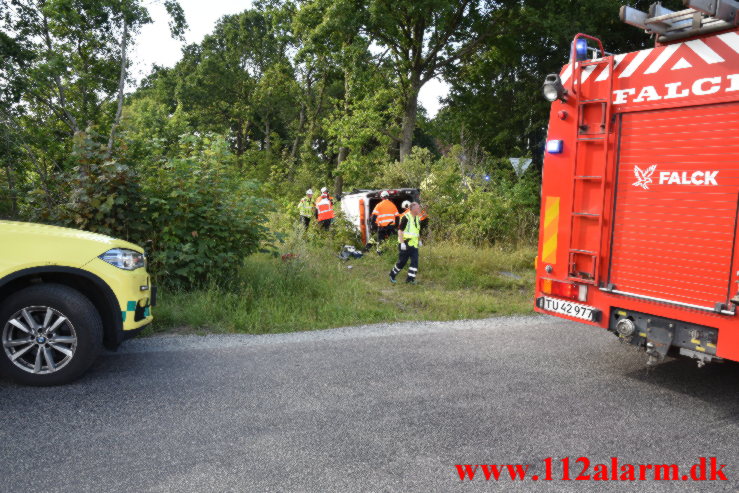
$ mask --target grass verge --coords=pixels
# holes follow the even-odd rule
[[[396,321],[427,320],[448,320],[528,313],[532,312],[534,247],[508,249],[496,247],[480,248],[449,244],[440,244],[421,248],[418,285],[403,284],[404,270],[397,285],[390,284],[387,274],[396,260],[395,245],[388,245],[382,256],[370,251],[360,260],[341,261],[333,248],[302,245],[299,249],[299,257],[287,261],[264,254],[250,256],[229,285],[212,286],[208,289],[190,292],[162,292],[155,313],[155,322],[146,332],[243,333],[258,334],[320,329],[334,327]]]

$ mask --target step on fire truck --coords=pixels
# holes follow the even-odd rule
[[[730,0],[685,0],[686,10],[672,11],[654,3],[646,13],[625,6],[621,11],[622,20],[655,36],[655,48],[615,56],[605,52],[599,39],[579,33],[572,43],[569,63],[559,73],[547,76],[542,93],[552,103],[543,169],[541,224],[537,262],[536,311],[609,329],[623,341],[647,350],[649,365],[658,363],[667,355],[684,355],[698,360],[699,367],[710,361],[739,360],[739,245],[738,238],[739,184],[739,2]]]

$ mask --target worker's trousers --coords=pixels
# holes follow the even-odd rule
[[[391,271],[390,276],[394,279],[405,266],[410,258],[410,263],[406,280],[407,282],[411,282],[415,281],[418,269],[419,255],[418,248],[407,245],[405,250],[400,249],[400,244],[399,247],[399,257],[398,261]]]
[[[390,237],[395,235],[395,224],[390,224],[392,225],[378,227],[377,234],[377,240],[378,244]]]

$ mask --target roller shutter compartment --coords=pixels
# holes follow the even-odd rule
[[[609,282],[619,292],[714,310],[718,304],[726,304],[730,296],[731,268],[737,231],[737,209],[739,197],[739,102],[663,110],[627,113],[621,115],[615,205],[609,275]]]

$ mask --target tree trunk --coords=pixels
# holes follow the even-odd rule
[[[268,154],[271,152],[271,144],[270,133],[271,131],[269,118],[265,123],[265,149]]]
[[[300,136],[303,131],[305,119],[306,106],[304,102],[301,105],[299,116],[299,122],[298,127],[294,141],[292,147],[290,157],[291,155],[291,161],[295,162],[297,155],[297,151],[300,139]]]
[[[335,188],[334,192],[337,196],[341,194],[343,186],[343,177],[340,169],[341,165],[346,159],[350,149],[346,146],[342,145],[339,148],[335,178]],[[351,94],[350,75],[348,70],[345,70],[344,75],[345,88],[344,101],[344,111],[345,115],[349,115],[351,106],[350,101]],[[342,141],[345,141],[347,137],[343,136]]]
[[[343,192],[343,176],[338,174],[335,178],[334,185],[334,197],[338,199],[340,199],[341,196]]]
[[[122,113],[124,94],[125,82],[127,70],[127,56],[126,51],[127,47],[128,27],[127,23],[124,19],[123,24],[123,30],[121,40],[121,57],[120,72],[118,90],[117,111],[111,129],[107,149],[108,157],[112,154],[116,128],[119,125]]]
[[[9,163],[6,163],[6,168],[8,188],[10,198],[11,212],[11,218],[17,218],[17,199],[13,175],[13,172]]]
[[[237,122],[236,137],[236,155],[240,157],[243,153],[243,126],[241,122]]]
[[[335,176],[334,191],[334,195],[337,197],[341,195],[343,187],[343,176],[338,168],[344,160],[345,161],[348,154],[348,147],[340,147],[339,152],[337,158],[337,172]]]
[[[62,119],[70,128],[73,134],[80,130],[76,119],[67,108],[66,92],[58,73],[53,76],[59,97],[59,108],[56,108],[50,99],[46,104],[52,109],[52,111],[60,113],[62,115]],[[51,38],[47,19],[45,15],[43,19],[44,37],[48,54],[50,57],[54,56],[55,52]]]
[[[420,84],[417,80],[413,80],[404,105],[404,111],[402,120],[400,150],[400,162],[404,161],[410,154],[412,148],[417,119],[418,103],[418,96],[420,88]]]
[[[326,77],[325,71],[321,79],[319,92],[315,106],[313,110],[309,112],[309,116],[308,131],[303,144],[304,152],[310,152],[312,148],[315,136],[318,119],[322,113],[323,109],[327,75]]]
[[[242,156],[246,149],[247,135],[248,130],[249,126],[249,121],[245,122],[239,119],[236,125],[236,156]]]

